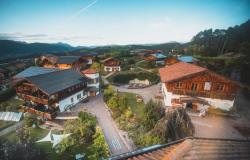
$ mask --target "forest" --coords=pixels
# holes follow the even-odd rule
[[[192,38],[191,42],[186,46],[182,48],[185,52],[185,54],[192,55],[196,57],[196,58],[200,60],[200,64],[210,69],[225,75],[232,78],[236,80],[240,80],[241,82],[250,85],[250,19],[248,21],[238,26],[230,27],[227,29],[208,29],[200,32]]]

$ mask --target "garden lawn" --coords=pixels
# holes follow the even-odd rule
[[[138,118],[140,121],[143,117],[143,110],[145,106],[144,102],[138,103],[136,101],[136,94],[132,93],[124,92],[119,93],[124,96],[126,96],[128,103],[128,105],[131,109],[134,114],[135,114],[136,118]]]
[[[40,148],[47,153],[48,153],[48,158],[52,160],[57,159],[57,155],[53,149],[52,151],[52,144],[48,142],[42,142],[40,143],[36,143],[35,145]],[[46,130],[36,127],[37,128],[32,128],[31,131],[31,138],[35,140],[36,141],[41,139],[47,135],[49,131],[47,130]],[[0,138],[3,138],[12,143],[18,143],[18,138],[15,132],[12,132]]]
[[[46,136],[49,131],[47,130],[46,130],[36,127],[37,128],[32,128],[31,131],[31,138],[35,140],[36,141]],[[19,142],[18,141],[18,137],[17,137],[15,132],[12,132],[2,137],[9,141],[15,143]]]
[[[48,142],[39,142],[41,143],[36,143],[35,145],[46,153],[48,154],[48,159],[51,160],[57,160],[61,159],[60,155],[56,153],[54,149],[52,149],[52,143]],[[31,129],[31,138],[35,140],[36,141],[41,139],[45,137],[49,132],[49,130],[45,130],[38,127]],[[87,148],[90,144],[83,144],[75,149],[75,152],[74,156],[73,154],[62,155],[64,156],[64,159],[70,159],[68,160],[74,159],[75,154],[83,154],[81,153],[89,154]],[[18,137],[17,137],[15,132],[12,132],[0,138],[3,138],[10,142],[14,143],[18,143]],[[52,133],[56,133],[54,132],[52,131]]]

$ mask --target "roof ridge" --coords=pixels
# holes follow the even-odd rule
[[[69,71],[70,70],[76,73],[78,73],[78,72],[72,69],[60,69],[53,72],[50,72],[46,73],[33,76],[28,77],[28,78],[32,77],[30,78],[34,77],[38,77],[44,75],[54,74],[56,71],[56,73],[59,72]],[[79,74],[81,75],[80,72]]]

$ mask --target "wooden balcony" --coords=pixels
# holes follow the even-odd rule
[[[221,99],[233,100],[235,96],[234,94],[220,93],[216,92],[200,91],[186,90],[178,89],[174,89],[172,93],[174,94],[181,95],[186,95],[194,97],[204,97],[208,98]]]
[[[18,96],[22,99],[28,101],[32,101],[39,104],[48,105],[48,100],[43,98],[36,97],[22,92],[18,92]]]
[[[28,112],[35,115],[41,116],[41,117],[46,119],[51,120],[56,116],[56,112],[53,113],[43,112],[27,106],[22,105],[20,106],[22,111],[24,112]]]

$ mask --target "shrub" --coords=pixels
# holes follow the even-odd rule
[[[37,120],[36,116],[33,115],[29,113],[26,113],[24,118],[24,122],[25,126],[30,127],[34,124],[38,125],[37,124]]]
[[[144,80],[148,79],[152,84],[160,82],[159,81],[159,76],[157,74],[148,72],[122,72],[124,73],[119,73],[115,74],[111,80],[115,83],[124,84],[130,83],[128,82],[131,80],[136,79],[136,78],[140,80]]]
[[[163,116],[164,118],[165,112],[163,108],[162,109],[162,104],[159,102],[155,102],[151,99],[146,105],[144,109],[143,126],[144,126],[146,130],[150,130],[154,127],[158,120],[160,120]]]
[[[158,121],[153,130],[153,133],[162,139],[160,140],[166,143],[170,140],[177,140],[188,136],[192,136],[194,133],[194,127],[189,116],[183,108],[178,108],[167,112],[165,116],[166,117],[164,117]]]
[[[108,86],[107,89],[104,90],[104,94],[103,97],[105,102],[107,102],[115,93],[115,92],[112,87],[113,86]]]
[[[0,93],[0,102],[3,101],[4,101],[10,98],[11,96],[12,98],[15,94],[15,90],[12,88],[10,88]]]

